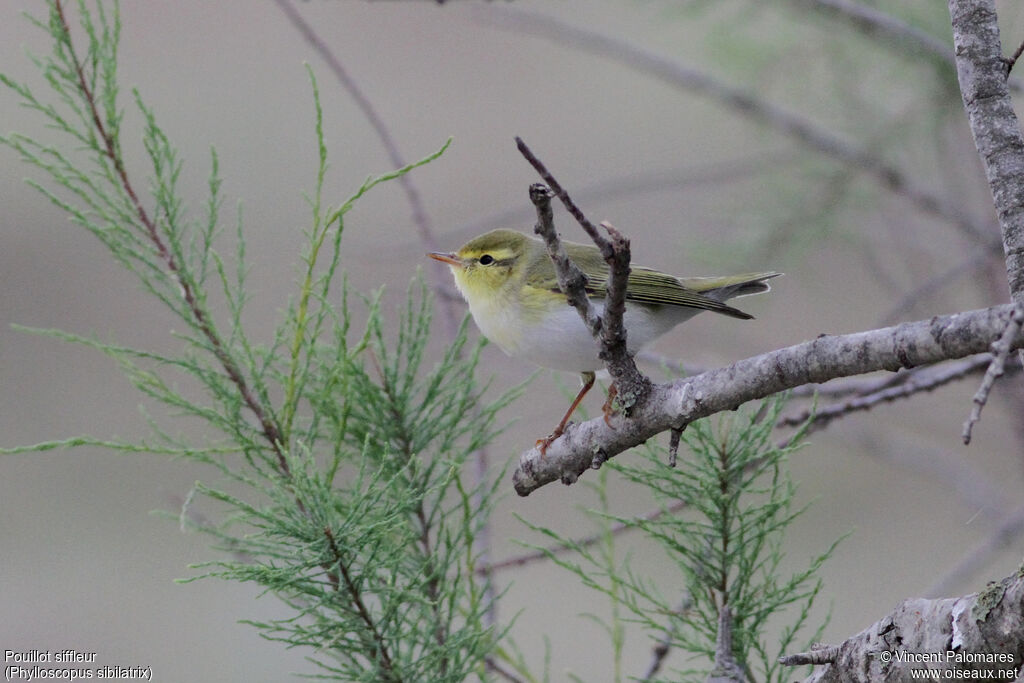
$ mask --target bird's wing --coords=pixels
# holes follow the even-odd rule
[[[664,305],[684,307],[713,311],[740,319],[750,319],[752,316],[684,285],[676,277],[643,267],[633,267],[628,278],[626,299],[650,305]],[[591,259],[577,264],[587,278],[586,291],[592,298],[603,299],[606,295],[610,270],[603,261],[595,262]],[[553,274],[542,282],[537,284],[541,287],[556,292],[561,291]]]

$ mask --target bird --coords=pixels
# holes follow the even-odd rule
[[[604,363],[599,357],[600,345],[559,288],[555,268],[541,239],[510,229],[496,229],[474,238],[454,252],[431,252],[426,255],[448,266],[480,332],[510,357],[525,359],[543,367],[579,373],[584,384],[551,435],[536,442],[542,454],[553,441],[563,434],[571,417],[593,384]],[[645,267],[633,265],[627,281],[625,321],[628,351],[633,354],[667,332],[705,310],[745,321],[754,317],[725,303],[728,299],[770,291],[768,280],[782,274],[774,271],[748,273],[719,277],[678,277]],[[599,315],[603,312],[610,270],[596,245],[562,241],[566,252],[586,277],[585,291]],[[604,407],[607,422],[611,397]]]

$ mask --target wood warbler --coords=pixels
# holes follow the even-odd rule
[[[580,372],[584,385],[553,433],[538,443],[543,450],[563,432],[569,419],[595,380],[595,373],[604,366],[598,355],[600,347],[559,288],[555,269],[542,240],[513,230],[492,230],[470,241],[454,253],[432,252],[427,255],[448,265],[480,331],[508,355],[526,359],[544,367]],[[724,303],[727,299],[769,291],[767,280],[781,274],[774,272],[747,273],[733,276],[680,278],[647,268],[632,265],[627,284],[625,322],[629,352],[633,353],[704,309],[742,320],[754,317]],[[596,246],[562,241],[569,256],[587,278],[586,290],[598,314],[602,313],[610,269]]]

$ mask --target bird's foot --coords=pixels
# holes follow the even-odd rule
[[[610,429],[615,429],[610,420],[615,413],[614,402],[617,395],[617,389],[614,383],[609,386],[606,400],[602,408],[603,415],[605,423]]]
[[[562,435],[553,433],[547,437],[539,439],[536,442],[535,447],[539,449],[540,455],[544,458],[547,449],[553,441]]]

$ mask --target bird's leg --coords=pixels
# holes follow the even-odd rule
[[[541,455],[544,455],[548,446],[555,440],[562,435],[569,420],[586,394],[591,388],[595,382],[596,376],[594,372],[582,372],[583,385],[579,392],[560,422],[555,429],[548,437],[537,440],[536,445],[540,451]]]
[[[614,412],[614,401],[617,395],[617,387],[613,382],[609,387],[606,401],[603,406],[602,409],[604,420],[607,426],[612,429],[615,429],[611,424],[610,419]]]

